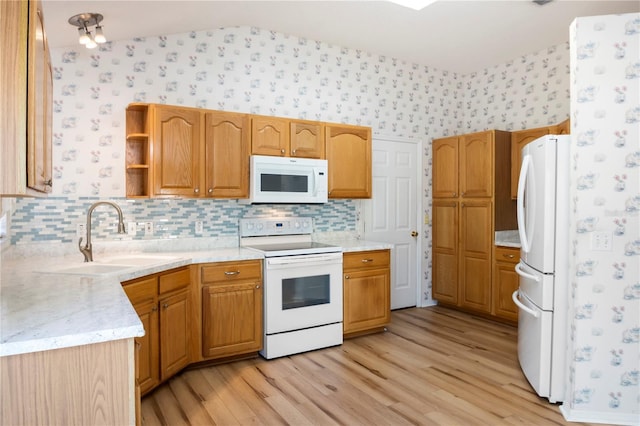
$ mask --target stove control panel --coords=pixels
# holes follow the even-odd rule
[[[285,218],[260,218],[240,219],[240,237],[284,235],[311,234],[313,230],[313,218],[309,217],[289,217]]]

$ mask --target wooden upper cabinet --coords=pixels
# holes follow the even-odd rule
[[[458,136],[443,138],[434,140],[432,145],[433,167],[432,177],[433,198],[454,198],[458,196]]]
[[[325,125],[326,157],[328,164],[328,191],[329,198],[371,198],[371,172],[372,168],[371,145],[371,129],[367,127],[344,125],[330,125]]]
[[[511,198],[516,200],[517,194],[518,182],[522,159],[521,156],[521,151],[524,146],[533,141],[545,135],[550,134],[551,130],[549,127],[542,127],[540,128],[530,129],[512,132],[511,135]]]
[[[570,119],[567,119],[562,122],[556,125],[554,131],[551,133],[554,134],[561,135],[570,134],[570,128],[571,130],[570,123]]]
[[[325,154],[324,126],[318,122],[296,120],[290,122],[290,156],[297,157],[324,159]]]
[[[49,192],[51,188],[52,168],[51,142],[52,116],[52,70],[49,55],[48,45],[44,30],[44,19],[40,1],[31,1],[29,5],[30,24],[29,37],[29,68],[33,67],[29,74],[28,87],[29,98],[28,105],[27,174],[27,186],[37,191],[44,192]]]
[[[472,197],[492,197],[493,193],[493,132],[488,131],[465,135],[460,137],[460,155],[459,159],[460,181],[460,195],[465,198]]]
[[[275,117],[257,116],[252,116],[251,121],[251,153],[257,155],[284,156],[288,156],[289,138],[289,120]]]
[[[153,141],[154,173],[154,195],[159,196],[198,196],[201,190],[200,185],[201,112],[196,109],[158,105],[155,110]]]
[[[224,112],[213,111],[205,113],[205,176],[206,196],[222,198],[247,198],[249,186],[249,159],[251,123],[248,115]]]
[[[50,192],[52,184],[52,165],[51,161],[52,137],[52,70],[46,35],[44,31],[44,20],[40,1],[36,0],[24,1],[0,1],[0,27],[12,29],[4,32],[0,40],[0,49],[3,55],[0,73],[0,107],[2,111],[3,127],[0,133],[0,156],[3,160],[0,169],[0,194],[15,196],[40,196]]]

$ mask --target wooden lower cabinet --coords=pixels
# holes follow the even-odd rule
[[[344,305],[343,326],[344,337],[347,337],[381,329],[389,323],[390,319],[390,250],[376,250],[359,252],[345,253],[343,260],[343,301]]]
[[[458,203],[454,200],[434,200],[432,206],[433,233],[432,246],[433,267],[432,276],[432,286],[433,298],[444,303],[456,305],[458,301],[458,258],[459,254],[458,243]]]
[[[145,330],[145,335],[135,339],[140,346],[137,352],[138,360],[137,378],[142,396],[186,366],[190,363],[191,287],[190,271],[187,267],[178,269],[140,278],[122,283],[124,290],[140,318]]]
[[[499,247],[495,247],[495,253],[493,293],[493,315],[506,320],[516,323],[518,319],[518,309],[512,299],[512,295],[519,287],[519,277],[515,271],[515,267],[519,260],[520,251],[516,248]]]
[[[0,425],[132,425],[135,420],[135,381],[131,374],[134,370],[134,345],[133,338],[0,357],[0,376],[2,380],[2,390],[0,394]]]
[[[460,211],[460,228],[459,233],[460,237],[459,292],[459,306],[487,314],[491,311],[492,252],[494,236],[491,230],[492,214],[492,203],[488,200],[475,200],[461,202]]]
[[[263,341],[263,305],[262,266],[259,260],[214,263],[200,265],[200,279],[202,299],[202,355],[204,359],[215,359],[254,353],[262,349]]]

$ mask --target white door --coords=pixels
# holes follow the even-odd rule
[[[422,161],[420,141],[406,139],[375,137],[372,143],[372,199],[364,201],[364,238],[368,240],[392,243],[394,247],[391,251],[391,308],[396,309],[419,305],[420,249],[419,220],[422,203],[420,172]]]

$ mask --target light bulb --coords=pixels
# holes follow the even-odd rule
[[[97,45],[93,37],[89,31],[87,31],[88,38],[89,40],[85,45],[86,48],[91,49],[95,48]]]
[[[98,25],[95,29],[95,34],[94,41],[97,43],[101,44],[106,42],[106,39],[103,33],[103,31],[102,26]]]
[[[83,28],[79,28],[78,30],[79,36],[79,40],[78,40],[80,44],[85,45],[89,42],[90,39],[88,35],[87,34],[88,32]]]

